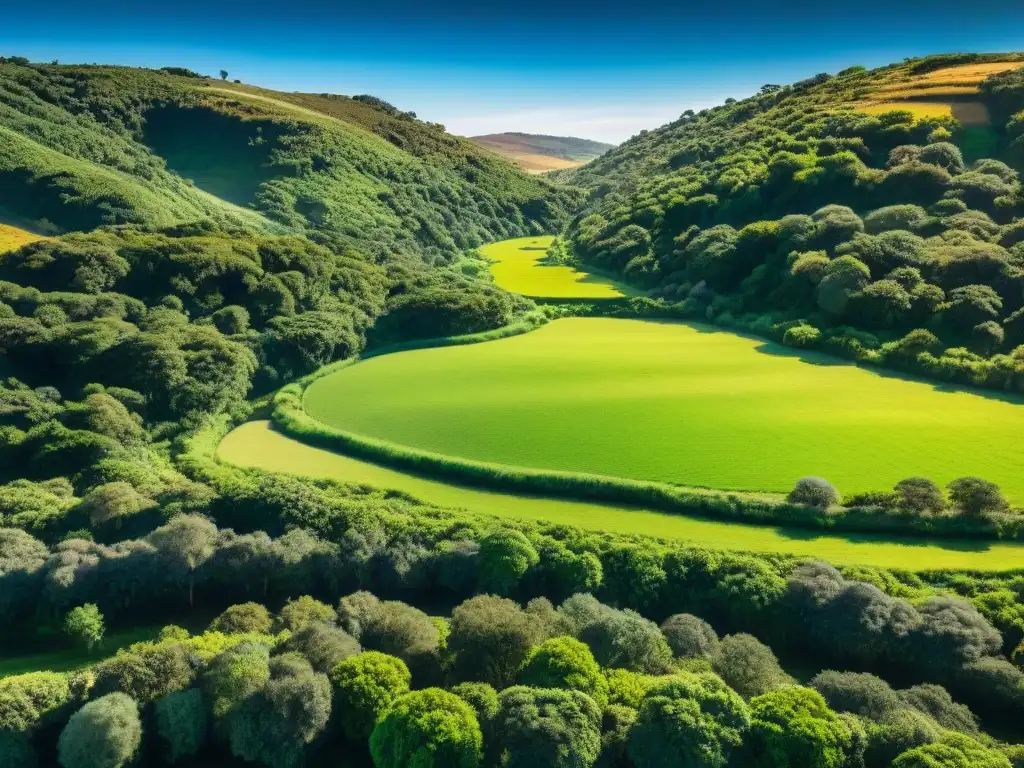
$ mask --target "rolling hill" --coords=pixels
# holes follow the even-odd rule
[[[281,93],[200,77],[184,70],[160,71],[102,66],[60,66],[0,58],[0,203],[16,221],[40,223],[43,231],[84,231],[106,224],[174,225],[202,220],[216,225],[270,233],[299,232],[327,241],[353,245],[380,258],[396,253],[416,254],[428,260],[450,261],[458,252],[503,237],[545,232],[565,221],[580,199],[573,190],[527,175],[469,141],[445,133],[441,126],[425,123],[374,97]]]
[[[577,167],[613,149],[615,145],[590,140],[571,137],[561,137],[512,132],[470,137],[471,141],[497,154],[510,160],[529,173],[542,173],[548,171]]]

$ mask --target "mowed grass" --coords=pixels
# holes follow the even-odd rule
[[[45,239],[45,237],[20,228],[5,224],[0,223],[0,253],[12,251],[30,243]]]
[[[510,495],[468,488],[430,480],[310,446],[274,431],[268,421],[253,421],[236,428],[224,438],[217,451],[218,459],[234,465],[315,478],[326,478],[402,491],[429,503],[443,506],[464,508],[477,513],[576,526],[584,529],[623,534],[637,534],[684,541],[709,548],[768,553],[783,553],[824,559],[840,565],[860,564],[921,570],[938,569],[1007,570],[1020,567],[1024,559],[1024,546],[985,542],[930,541],[917,539],[890,539],[875,535],[819,535],[813,532],[706,520],[642,510],[592,503]]]
[[[572,267],[542,264],[554,239],[552,235],[510,239],[482,246],[479,250],[483,256],[492,261],[491,272],[497,285],[511,292],[534,298],[575,299],[613,299],[636,294],[633,290],[608,279],[577,270]]]
[[[1013,501],[1024,502],[1024,456],[1017,447],[1024,425],[1024,406],[1017,401],[889,375],[822,356],[800,356],[778,345],[706,327],[629,320],[568,317],[521,336],[475,345],[404,352],[370,359],[316,381],[306,392],[304,407],[313,418],[354,433],[442,454],[510,465],[591,473],[732,490],[787,492],[801,476],[824,476],[845,493],[886,489],[907,476],[925,476],[944,484],[959,476],[976,475],[998,482]]]

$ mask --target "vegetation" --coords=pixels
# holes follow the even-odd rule
[[[417,469],[427,460],[314,422],[301,409],[300,395],[381,365],[442,352],[395,355],[351,366],[357,355],[435,344],[478,355],[513,342],[464,348],[466,342],[522,333],[567,313],[672,315],[667,303],[639,297],[587,306],[539,308],[489,281],[478,259],[462,251],[506,235],[531,236],[561,225],[580,199],[578,191],[526,175],[375,98],[279,94],[171,68],[161,72],[0,60],[0,192],[13,217],[54,235],[0,257],[0,646],[5,660],[51,650],[36,669],[0,678],[0,764],[66,768],[249,763],[284,768],[345,760],[354,766],[1007,766],[1019,756],[1024,721],[1024,615],[1018,550],[970,539],[1018,536],[1015,487],[990,449],[967,453],[945,474],[917,467],[860,483],[808,466],[776,472],[777,494],[722,491],[548,471],[497,469],[471,460],[431,456],[432,465],[530,493],[567,487],[592,499],[787,525],[785,530],[622,509],[611,512],[622,533],[596,531],[600,505],[522,500],[534,520],[438,505],[376,485],[240,469],[214,459],[228,430],[257,413],[315,441],[361,447]],[[848,304],[899,294],[854,252],[834,252],[852,220],[831,208],[826,229],[835,242],[801,258],[798,273],[820,274],[815,301],[844,312]],[[958,431],[957,411],[979,409],[1011,429],[1014,404],[870,379],[959,404],[942,408],[932,452],[950,453],[957,440],[989,447],[1000,433]],[[856,525],[950,536],[946,550],[838,540],[850,558],[840,567],[790,554],[830,551],[836,540],[798,532]],[[999,301],[1012,301],[984,279],[944,290],[941,311],[994,344]],[[902,165],[935,167],[958,179],[963,203],[978,210],[993,164],[962,170],[946,143],[895,153]],[[436,431],[473,416],[473,398],[416,370],[388,392],[397,410],[411,389],[452,405]],[[888,433],[919,444],[922,436],[901,422],[877,424],[854,445],[886,451]],[[981,88],[1006,125],[1015,95],[1013,73]],[[648,521],[711,533],[715,547],[637,529]],[[620,430],[582,432],[564,444],[567,455],[588,442],[613,453]],[[549,347],[560,366],[586,368],[587,345]],[[537,366],[507,371],[503,389],[528,394]],[[788,327],[791,342],[813,345],[825,332],[810,321]],[[575,320],[519,337],[525,349],[562,327],[623,321]],[[977,570],[926,568],[920,550],[936,554],[932,562],[981,563]],[[960,232],[992,229],[974,214],[958,219]],[[865,565],[855,554],[864,545],[889,567]],[[126,645],[124,638],[156,623],[163,629]],[[681,327],[644,325],[656,339]],[[721,233],[706,238],[711,269]],[[888,211],[877,219],[915,218],[916,211]],[[572,259],[561,240],[552,259]],[[558,522],[544,512],[570,504]]]
[[[584,139],[509,132],[508,133],[484,135],[471,137],[471,141],[511,161],[527,172],[538,173],[551,170],[576,167],[603,154],[615,145]]]
[[[503,289],[529,297],[555,299],[607,299],[623,297],[632,293],[629,288],[558,262],[550,256],[554,237],[546,236],[512,239],[486,245],[479,249],[480,256],[491,262],[490,270],[496,284]]]

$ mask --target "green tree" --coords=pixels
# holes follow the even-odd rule
[[[481,591],[507,595],[529,568],[538,564],[539,556],[535,548],[522,532],[512,529],[501,529],[484,536],[480,543],[479,556],[479,575]]]
[[[643,699],[629,739],[628,754],[637,768],[720,768],[727,764],[733,751],[740,746],[750,722],[748,708],[741,698],[714,675],[683,673],[662,679],[650,689]]]
[[[897,757],[892,763],[892,768],[1010,768],[1010,763],[1007,757],[998,751],[988,748],[977,741],[965,735],[950,732],[941,737],[939,742],[914,748]]]
[[[477,596],[461,604],[453,611],[448,646],[451,670],[456,679],[462,681],[472,680],[487,683],[499,689],[511,684],[532,646],[544,640],[545,628],[511,600],[492,596]]]
[[[436,688],[429,688],[406,694],[393,702],[376,725],[370,737],[370,751],[376,768],[448,768],[475,768],[480,765],[482,757],[482,737],[480,725],[472,707],[455,694]]]
[[[120,693],[113,693],[89,702],[71,717],[61,733],[58,745],[58,758],[62,768],[120,768],[129,764],[137,752],[141,742],[142,730],[137,704],[129,697]]]
[[[90,654],[94,647],[102,643],[104,635],[104,619],[95,603],[87,603],[70,611],[65,618],[64,625],[64,632],[77,641],[85,645]]]
[[[262,687],[269,679],[269,649],[265,645],[253,643],[241,643],[230,648],[212,659],[202,677],[202,688],[215,718],[223,718]]]
[[[561,688],[579,691],[588,695],[602,708],[608,703],[608,683],[589,648],[584,643],[569,637],[555,637],[532,649],[517,679],[520,684],[537,688]]]
[[[757,696],[789,683],[789,676],[783,671],[771,649],[749,634],[739,633],[723,638],[712,660],[713,668],[729,686],[746,698]]]
[[[151,533],[148,538],[151,544],[155,547],[175,573],[179,574],[188,585],[189,605],[194,606],[195,571],[213,554],[217,533],[217,527],[207,518],[197,515],[181,515]]]
[[[227,79],[229,75],[228,71],[221,69],[219,72],[220,78],[223,80],[227,80]]]
[[[813,690],[797,686],[792,686],[769,692],[755,698],[750,703],[751,722],[749,740],[754,755],[753,764],[765,768],[842,768],[853,745],[851,734],[843,720],[830,710],[821,695]]]
[[[710,657],[717,648],[719,639],[713,628],[706,622],[696,616],[689,614],[675,614],[664,621],[661,626],[661,631],[674,655],[678,658]]]
[[[313,622],[292,633],[283,646],[285,650],[299,653],[306,658],[316,671],[325,674],[330,672],[340,661],[358,654],[361,649],[359,642],[340,628],[318,622]]]
[[[154,702],[154,717],[157,731],[163,742],[163,750],[167,762],[175,763],[183,759],[196,756],[206,741],[207,729],[207,717],[206,706],[200,689],[192,688],[184,691],[173,692],[159,699]]]
[[[273,624],[269,611],[262,605],[252,602],[247,602],[230,606],[212,621],[209,629],[229,634],[243,633],[270,634]]]
[[[406,665],[400,659],[375,651],[367,651],[339,662],[331,671],[330,678],[334,686],[336,707],[340,715],[342,728],[346,736],[353,741],[361,741],[369,737],[382,713],[398,698],[410,691],[411,675]]]
[[[495,728],[498,747],[503,755],[502,768],[583,768],[593,765],[599,754],[601,746],[601,710],[591,698],[577,691],[554,689],[535,689],[515,685],[500,694],[500,708]]]
[[[333,623],[336,619],[335,611],[329,606],[307,595],[303,595],[296,599],[288,601],[279,613],[279,619],[283,628],[293,631],[298,630],[312,623]]]
[[[840,496],[837,490],[827,481],[821,478],[813,477],[806,477],[799,480],[789,494],[787,500],[792,503],[804,504],[822,509],[826,509],[840,501]]]
[[[942,511],[946,505],[946,499],[941,489],[929,479],[921,477],[913,477],[900,481],[895,485],[894,490],[897,495],[899,508],[905,509],[919,513],[930,514],[936,514]]]
[[[950,498],[955,507],[965,514],[974,516],[978,516],[994,512],[1001,512],[1007,509],[1008,505],[998,485],[975,477],[963,477],[950,482],[947,486]]]

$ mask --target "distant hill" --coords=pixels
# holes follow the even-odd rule
[[[466,139],[450,135],[440,125],[423,122],[375,97],[283,93],[187,74],[185,70],[161,71],[105,66],[60,66],[0,58],[0,222],[46,233],[88,231],[108,223],[165,227],[202,221],[221,228],[241,228],[251,232],[307,234],[320,242],[354,246],[380,259],[399,253],[449,262],[462,250],[512,236],[554,231],[566,221],[579,202],[577,191],[528,175]]]
[[[577,167],[604,154],[615,147],[615,145],[573,137],[562,137],[512,132],[470,137],[472,141],[510,160],[526,171],[532,173],[539,173],[552,170]]]

